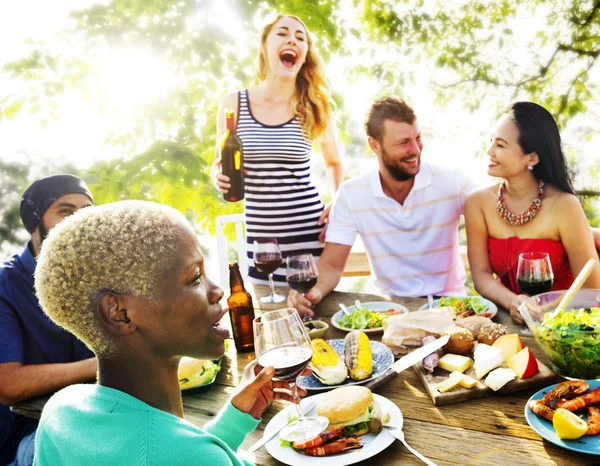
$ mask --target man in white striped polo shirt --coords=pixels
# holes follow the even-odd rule
[[[312,315],[312,307],[337,286],[357,234],[361,235],[379,288],[384,293],[401,296],[464,295],[465,271],[458,249],[458,227],[467,195],[477,186],[460,172],[421,161],[422,144],[420,131],[413,109],[402,101],[391,96],[378,99],[371,107],[364,122],[370,148],[377,154],[379,170],[360,175],[342,184],[335,200],[326,234],[326,246],[318,262],[319,278],[317,284],[303,297],[292,289],[287,301],[302,314]]]

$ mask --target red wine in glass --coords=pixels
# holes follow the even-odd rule
[[[550,291],[553,285],[554,277],[550,261],[549,254],[542,252],[527,252],[519,255],[517,274],[517,284],[521,291],[527,295],[532,296]]]
[[[302,272],[296,272],[298,273],[293,273],[287,276],[287,282],[290,287],[295,290],[302,294],[306,294],[309,290],[315,286],[317,282],[317,276],[310,274],[306,274]]]
[[[275,369],[275,377],[282,380],[295,380],[307,366],[311,359],[312,355],[312,350],[308,348],[299,346],[284,346],[271,349],[264,353],[259,357],[258,362],[262,367],[273,366]]]
[[[260,272],[268,274],[274,273],[278,269],[282,263],[282,259],[281,255],[266,253],[254,253],[254,262],[256,269]]]

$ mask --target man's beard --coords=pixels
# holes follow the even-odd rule
[[[49,233],[49,231],[45,226],[42,219],[39,225],[40,242],[40,246],[44,241],[47,237]]]
[[[415,176],[415,175],[406,172],[405,170],[398,166],[394,165],[388,153],[381,147],[382,155],[382,161],[388,172],[396,181],[405,181],[409,180]],[[420,169],[420,159],[418,163]]]

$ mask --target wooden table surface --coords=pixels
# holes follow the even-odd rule
[[[600,465],[600,459],[596,456],[580,454],[556,446],[542,439],[525,421],[524,410],[527,400],[537,389],[503,395],[496,395],[441,407],[435,407],[414,372],[408,369],[387,384],[374,391],[394,402],[401,410],[404,417],[404,431],[408,444],[440,466],[451,465],[529,466],[534,465]],[[239,382],[244,366],[254,359],[254,353],[237,354],[231,345],[214,384],[196,390],[194,394],[183,393],[184,417],[199,427],[213,418],[231,395]],[[391,301],[402,304],[412,311],[416,310],[427,301],[419,298],[390,298],[379,295],[339,292],[331,292],[316,309],[316,317],[329,323],[329,318],[339,310],[338,302],[351,306],[357,298],[364,302],[374,301]],[[263,415],[263,420],[255,431],[249,435],[239,451],[242,456],[258,465],[281,465],[263,448],[250,455],[244,450],[261,438],[267,422],[288,404],[276,401]],[[397,441],[384,451],[362,463],[372,465],[416,465],[423,464]],[[14,411],[33,417],[37,417],[46,399],[29,401],[13,407]],[[523,340],[540,360],[547,364],[547,359],[532,338],[523,336]],[[506,312],[500,311],[494,320],[508,326],[515,332],[519,332]],[[258,312],[285,307],[285,302],[277,305],[264,305],[257,298],[253,301]],[[346,333],[330,326],[326,339],[344,338]],[[249,289],[254,297],[267,295],[267,287],[257,286]],[[380,340],[382,334],[369,334],[371,339]],[[282,288],[279,292],[283,294],[288,292]]]

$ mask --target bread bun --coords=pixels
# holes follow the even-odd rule
[[[479,343],[491,345],[501,336],[509,334],[510,332],[507,327],[503,325],[495,323],[491,324],[481,328],[479,334],[478,339]]]
[[[324,395],[319,401],[317,405],[317,414],[325,417],[329,420],[330,424],[336,424],[346,422],[355,418],[362,414],[368,407],[372,400],[372,394],[370,389],[360,386],[348,386],[333,390]]]
[[[471,331],[465,328],[456,326],[449,328],[442,332],[442,335],[449,335],[450,337],[448,343],[443,348],[446,353],[466,355],[473,351],[475,340]]]

